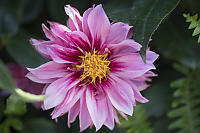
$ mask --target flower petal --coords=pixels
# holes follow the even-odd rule
[[[122,81],[118,81],[120,82],[113,80],[110,76],[111,83],[103,86],[107,86],[109,88],[105,88],[105,90],[112,104],[116,109],[125,113],[129,115],[132,115],[133,111],[133,103],[132,99],[128,93],[128,92],[132,92],[130,91],[126,91],[127,88],[122,87],[122,85],[118,84]],[[129,89],[127,90],[130,90],[130,87],[128,87]],[[133,95],[133,92],[132,93]]]
[[[90,13],[88,17],[88,20],[87,20],[89,28],[91,33],[93,45],[94,46],[93,48],[97,49],[97,50],[102,47],[100,46],[105,42],[110,29],[110,24],[109,20],[104,11],[102,7],[102,5],[99,5],[95,7]]]
[[[56,45],[49,47],[49,53],[51,57],[55,62],[60,63],[76,63],[80,62],[78,60],[78,56],[80,56],[80,52],[74,49],[64,47]]]
[[[128,39],[129,32],[132,27],[133,26],[130,26],[127,24],[120,22],[116,23],[115,23],[111,25],[110,31],[108,37],[106,41],[106,44],[115,44],[119,43],[124,40]]]
[[[59,64],[53,61],[49,61],[51,62],[48,62],[34,69],[28,68],[27,69],[34,75],[38,78],[41,79],[46,79],[59,78],[64,76],[68,74],[67,65],[61,64]]]
[[[108,47],[112,54],[113,55],[127,53],[125,54],[129,53],[138,52],[142,46],[138,43],[133,40],[125,40],[117,44],[108,44]]]
[[[25,76],[34,82],[41,83],[42,84],[51,83],[56,80],[56,78],[54,79],[55,78],[49,79],[40,79],[30,72]]]
[[[86,88],[83,86],[84,87],[80,86],[74,86],[73,88],[69,90],[69,91],[63,100],[62,103],[61,103],[57,106],[54,108],[54,110],[51,115],[52,115],[52,119],[54,119],[66,113],[72,108],[74,104],[78,101],[85,91]]]
[[[80,82],[81,81],[77,80],[74,74],[70,74],[62,78],[57,80],[50,84],[46,90],[45,96],[46,94],[47,98],[44,101],[44,107],[46,110],[56,106],[61,103],[64,99],[69,89],[70,89]]]
[[[69,6],[71,5],[66,5],[64,8],[66,13],[69,17],[67,25],[68,25],[68,26],[72,31],[77,30],[77,31],[81,30],[82,32],[82,18],[79,13],[78,10],[73,7]]]
[[[107,110],[107,105],[106,101],[107,102],[106,98],[101,98],[100,100],[95,97],[94,91],[92,91],[89,87],[86,92],[86,101],[89,113],[94,124],[96,128],[96,132],[97,131],[101,128],[105,121],[107,117],[108,111],[107,113],[108,108]]]
[[[111,60],[110,69],[111,67],[111,72],[115,73],[118,77],[121,77],[127,79],[132,79],[138,77],[142,75],[148,71],[152,69],[155,69],[155,67],[150,61],[146,61],[146,65],[143,61],[140,54],[138,53],[131,53],[127,54],[121,54],[112,58]]]
[[[108,115],[106,120],[104,124],[106,126],[111,130],[115,129],[114,128],[114,114],[113,110],[114,110],[112,105],[109,99],[107,101],[108,111]]]
[[[76,44],[80,49],[80,50],[84,52],[87,51],[91,50],[91,45],[89,40],[88,39],[88,38],[83,32],[79,31],[75,31],[67,34],[72,42]]]
[[[48,59],[52,59],[51,58],[49,55],[47,50],[48,46],[55,44],[56,43],[51,41],[37,40],[32,38],[31,40],[30,38],[30,43],[32,44],[36,51],[37,51],[44,57]]]
[[[74,106],[69,110],[68,117],[68,126],[70,129],[70,123],[74,122],[75,121],[78,114],[79,114],[80,108],[80,101],[78,101],[78,103],[77,101],[75,105],[74,103]]]
[[[91,38],[91,34],[89,29],[87,19],[88,21],[88,17],[90,13],[94,8],[95,7],[93,7],[88,9],[84,12],[83,17],[83,24],[82,22],[83,32],[89,37],[87,38]],[[91,39],[90,41],[92,41]]]
[[[69,30],[67,26],[54,22],[48,21],[48,22],[50,25],[51,30],[54,34],[62,39],[67,42],[68,42],[68,40],[66,34],[67,32],[71,32],[70,28]]]
[[[86,94],[84,93],[85,94],[81,97],[80,102],[80,113],[79,117],[80,125],[80,132],[81,132],[87,128],[89,127],[87,126],[90,126],[92,122],[90,115],[87,108],[86,99]]]

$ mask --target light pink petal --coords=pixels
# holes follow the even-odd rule
[[[107,105],[106,101],[107,102],[106,98],[98,99],[96,99],[95,94],[89,87],[86,92],[86,101],[89,113],[94,124],[96,128],[96,132],[97,131],[101,128],[105,121],[107,117],[108,111],[107,113],[108,108],[107,110]]]
[[[80,113],[79,117],[80,125],[80,132],[81,132],[90,126],[92,122],[90,115],[87,108],[86,99],[86,94],[84,93],[85,94],[81,97],[80,102]]]
[[[88,38],[83,32],[79,31],[75,31],[67,34],[72,42],[77,45],[80,49],[80,50],[84,52],[87,51],[91,50],[91,46],[90,42]]]
[[[82,22],[83,32],[90,38],[91,38],[91,34],[89,29],[87,19],[88,21],[88,16],[90,13],[94,8],[95,7],[93,7],[88,9],[84,12],[83,17],[83,24]],[[90,41],[91,41],[91,40],[90,39]]]
[[[46,110],[56,106],[61,103],[64,99],[69,89],[70,89],[80,82],[81,81],[77,80],[74,74],[70,74],[62,78],[57,80],[50,84],[46,90],[45,96],[46,94],[47,98],[44,101],[44,107]]]
[[[54,119],[68,112],[73,106],[80,98],[83,94],[85,90],[85,88],[86,87],[76,86],[71,89],[69,91],[63,100],[62,103],[59,104],[59,105],[54,108],[54,110],[51,115],[52,115],[52,119]]]
[[[74,103],[74,106],[69,110],[68,117],[68,126],[70,129],[70,123],[74,122],[75,121],[78,114],[79,114],[80,108],[80,101],[78,101],[78,103],[77,101],[75,105]]]
[[[67,42],[68,42],[68,40],[66,34],[67,32],[71,32],[70,28],[69,30],[67,26],[54,22],[52,22],[48,21],[48,22],[50,25],[51,31],[57,36]]]
[[[112,105],[109,99],[107,99],[108,113],[108,115],[106,121],[104,123],[105,127],[106,126],[111,130],[113,130],[114,126],[114,114],[113,110],[114,110]]]
[[[67,65],[63,64],[59,64],[53,61],[49,61],[51,62],[48,62],[34,69],[28,68],[27,69],[34,75],[38,78],[41,79],[46,79],[59,78],[64,76],[68,74],[67,67]]]
[[[49,49],[48,50],[51,57],[55,62],[60,63],[77,63],[79,62],[78,59],[79,55],[80,57],[80,52],[74,49],[64,47],[56,45],[49,47]]]
[[[120,115],[126,120],[128,120],[128,118],[123,112],[119,111]]]
[[[128,54],[123,54],[116,56],[111,59],[111,62],[110,67],[112,72],[120,77],[128,79],[132,79],[138,77],[142,75],[148,71],[152,69],[155,69],[155,67],[151,62],[147,61],[146,64],[143,61],[139,53],[130,53]]]
[[[112,80],[111,84],[106,86],[109,86],[109,88],[105,88],[105,90],[112,104],[116,109],[125,113],[129,115],[132,115],[133,111],[133,98],[130,98],[130,95],[127,93],[132,91],[128,91],[130,90],[130,87],[127,86],[129,88],[124,88],[125,86],[118,84],[122,81],[117,82],[113,80]],[[105,84],[104,86],[106,87]],[[133,92],[132,93],[133,95]]]
[[[95,7],[90,13],[88,17],[88,20],[87,20],[89,28],[91,33],[93,45],[97,50],[102,47],[100,46],[105,42],[107,37],[110,30],[110,24],[109,20],[104,11],[102,7],[102,5],[99,5]]]
[[[150,51],[147,51],[146,56],[146,62],[148,63],[152,63],[160,56],[154,52]]]
[[[81,30],[82,32],[82,18],[79,13],[78,10],[73,7],[69,6],[71,5],[66,5],[65,8],[64,7],[66,13],[69,17],[68,22],[68,26],[72,31],[77,30],[77,31]]]
[[[113,107],[114,118],[116,123],[119,124],[120,124],[120,122],[117,114],[114,108]]]
[[[133,40],[125,40],[117,44],[108,44],[108,47],[110,51],[111,51],[113,55],[126,53],[127,55],[127,53],[136,52],[140,51],[140,49],[142,46],[138,43]]]
[[[51,41],[37,40],[32,38],[31,40],[30,38],[30,43],[32,44],[36,51],[37,51],[44,57],[48,59],[52,59],[51,58],[48,53],[47,48],[49,46],[54,44],[56,43]]]
[[[132,27],[133,26],[130,26],[127,24],[120,22],[116,23],[115,23],[111,25],[110,31],[106,41],[106,44],[115,44],[119,43],[124,40],[128,39],[128,35],[131,36],[127,33],[130,33],[130,31]]]
[[[132,87],[134,94],[135,99],[140,102],[143,103],[145,103],[149,101],[149,100],[143,97],[140,92],[136,85],[135,85],[131,82],[129,82]]]
[[[41,83],[42,84],[51,83],[56,80],[55,78],[49,79],[40,79],[30,72],[25,76],[34,82]]]

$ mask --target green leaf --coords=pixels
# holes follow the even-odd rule
[[[37,95],[26,92],[18,88],[14,90],[16,91],[15,92],[20,96],[23,101],[28,102],[37,102],[42,101],[47,97],[43,95]]]
[[[151,127],[150,126],[150,122],[149,124],[148,119],[145,109],[140,105],[138,105],[134,107],[134,112],[133,116],[129,116],[128,119],[129,120],[126,120],[120,116],[119,117],[120,123],[119,127],[125,128],[126,129],[126,133],[151,133],[153,132]]]
[[[41,118],[35,118],[33,119],[29,119],[24,122],[24,127],[22,131],[19,132],[21,133],[57,133],[57,131],[55,129],[55,125],[52,121]]]
[[[15,34],[17,32],[19,24],[19,22],[21,15],[22,8],[23,4],[23,0],[1,0],[0,3],[0,38],[4,36],[7,36],[11,34]]]
[[[26,34],[19,34],[17,35],[12,37],[7,43],[6,48],[8,52],[13,58],[16,61],[20,64],[27,67],[36,67],[46,62],[46,60],[39,55],[34,49],[29,42],[30,36],[29,36]]]
[[[109,17],[113,20],[116,21],[120,21],[128,23],[133,26],[133,31],[134,35],[133,38],[139,43],[143,46],[141,51],[141,55],[145,61],[146,49],[148,48],[148,44],[153,34],[165,17],[176,7],[180,0],[136,0],[132,3],[129,3],[130,6],[121,8],[123,7],[118,2],[118,6],[107,6],[108,12]]]
[[[9,96],[8,100],[7,98],[7,103],[6,108],[4,112],[6,115],[21,115],[25,113],[26,111],[26,104],[17,96],[13,94],[14,95]]]
[[[9,72],[6,67],[0,59],[0,89],[4,89],[7,90],[11,92],[13,89],[14,91],[15,85],[15,84]]]
[[[24,4],[23,8],[22,15],[23,16],[21,21],[23,22],[21,23],[27,23],[33,20],[38,16],[41,11],[44,4],[44,0],[24,0]]]
[[[23,123],[17,118],[8,118],[8,123],[9,121],[10,126],[16,130],[22,130],[23,126]]]

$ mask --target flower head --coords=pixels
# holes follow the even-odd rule
[[[155,69],[153,62],[157,59],[158,55],[148,49],[146,56],[146,65],[143,61],[139,53],[141,45],[131,39],[132,35],[131,29],[132,27],[127,24],[119,22],[115,23],[110,23],[101,5],[87,9],[82,18],[77,9],[76,9],[68,5],[65,7],[65,11],[69,18],[67,22],[67,26],[59,24],[55,22],[49,22],[50,26],[49,30],[43,23],[42,27],[48,41],[32,39],[30,41],[37,51],[46,58],[50,60],[48,63],[44,64],[37,68],[33,69],[28,68],[29,72],[27,75],[28,78],[36,82],[46,84],[45,91],[46,98],[43,103],[43,108],[46,110],[51,108],[55,108],[50,116],[54,119],[68,112],[68,127],[79,115],[80,129],[82,131],[91,125],[95,125],[97,131],[104,125],[112,130],[114,127],[114,120],[119,123],[118,117],[116,111],[126,118],[126,114],[132,115],[133,111],[133,106],[136,106],[136,101],[144,103],[149,101],[143,97],[140,92],[149,86],[144,81],[148,81],[150,76],[156,76],[149,70]]]

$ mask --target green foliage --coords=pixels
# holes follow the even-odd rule
[[[26,111],[26,103],[25,105],[24,101],[21,100],[19,96],[17,96],[14,94],[12,94],[7,100],[7,105],[5,111],[4,111],[6,115],[23,115]]]
[[[117,3],[116,1],[114,5],[112,1],[111,4],[107,6],[107,11],[110,18],[115,21],[120,21],[128,23],[134,27],[133,30],[134,35],[133,38],[139,43],[143,46],[142,49],[141,54],[144,60],[145,59],[146,51],[148,47],[149,40],[150,40],[153,34],[165,17],[176,7],[179,2],[179,0],[164,0],[166,1],[160,0],[136,0],[131,3],[129,2],[124,2],[124,3],[129,5],[122,6],[120,1]]]
[[[11,92],[13,89],[14,91],[15,85],[15,84],[11,76],[6,67],[0,59],[0,89],[4,89]]]
[[[27,67],[36,67],[46,62],[46,60],[39,55],[34,49],[29,42],[30,36],[29,36],[26,34],[19,34],[14,36],[7,42],[6,47],[6,48],[8,52],[13,58],[14,59],[20,64]]]
[[[174,121],[169,125],[169,129],[178,129],[178,133],[199,133],[200,131],[200,116],[199,118],[200,112],[200,106],[199,108],[200,103],[199,99],[200,95],[200,89],[199,91],[200,86],[199,79],[200,81],[200,77],[199,75],[200,71],[200,67],[192,71],[194,72],[186,73],[189,70],[183,66],[182,66],[185,70],[185,71],[181,73],[186,74],[188,74],[183,78],[181,78],[172,82],[171,85],[172,88],[176,88],[175,92],[174,93],[174,100],[172,103],[172,107],[173,109],[168,113],[168,117],[174,119]]]
[[[198,19],[198,14],[197,14],[193,16],[192,16],[188,13],[189,14],[184,14],[182,15],[186,18],[186,22],[189,22],[190,24],[188,29],[194,29],[192,36],[196,36],[197,35],[200,34],[200,19]],[[200,35],[199,35],[198,42],[199,44],[200,42]]]
[[[138,106],[134,107],[134,111],[133,116],[129,116],[128,119],[129,119],[128,121],[123,118],[120,115],[120,122],[121,124],[119,126],[126,129],[126,133],[151,133],[153,132],[151,127],[150,126],[150,122],[149,124],[148,119],[145,109],[140,105],[136,105]]]
[[[24,122],[24,126],[22,127],[24,127],[20,133],[57,133],[57,131],[55,129],[55,124],[51,121],[41,118],[35,118],[33,119],[29,119]]]

